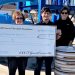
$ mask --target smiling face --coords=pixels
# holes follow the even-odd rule
[[[63,10],[61,13],[61,18],[62,20],[66,20],[69,15],[67,10]]]
[[[23,24],[23,19],[22,15],[16,15],[15,22],[17,24]]]
[[[50,19],[51,13],[49,12],[43,11],[45,12],[41,12],[43,13],[41,14],[43,22],[48,23]]]
[[[19,11],[15,11],[12,16],[12,17],[16,24],[23,24],[24,18],[23,14]]]

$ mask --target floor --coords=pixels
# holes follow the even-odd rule
[[[0,64],[0,75],[8,75],[8,67]],[[26,70],[26,75],[34,75],[34,71],[28,70]],[[45,75],[45,72],[43,71],[41,71],[41,75]],[[16,72],[16,75],[18,75],[18,69]],[[54,72],[50,73],[53,75],[54,75]]]

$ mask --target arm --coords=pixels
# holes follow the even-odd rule
[[[60,29],[57,29],[56,36],[56,40],[57,40],[61,38],[62,33]]]

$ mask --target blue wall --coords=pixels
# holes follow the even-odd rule
[[[24,2],[27,0],[0,0],[0,5],[7,3],[16,2],[22,2],[20,1]]]
[[[10,15],[6,14],[0,14],[0,23],[6,24],[4,23],[9,24],[13,23],[12,17]]]

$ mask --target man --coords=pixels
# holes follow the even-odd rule
[[[23,14],[25,19],[24,23],[27,24],[32,24],[32,20],[29,18],[29,14],[27,10],[24,10],[24,14]]]
[[[37,61],[36,66],[34,73],[34,75],[40,75],[40,71],[42,66],[43,60],[45,60],[45,64],[46,70],[45,68],[46,74],[47,75],[51,75],[51,65],[53,57],[37,57]],[[51,13],[50,9],[47,7],[43,7],[41,12],[42,20],[41,22],[36,25],[52,25],[54,24],[50,21]]]

